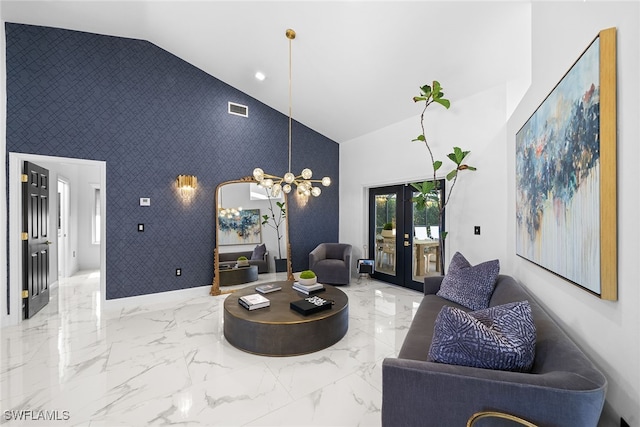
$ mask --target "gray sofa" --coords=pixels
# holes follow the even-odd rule
[[[475,412],[494,411],[515,415],[539,426],[568,427],[582,427],[597,426],[604,402],[607,382],[603,375],[537,303],[525,289],[510,276],[500,275],[490,301],[490,306],[525,300],[529,300],[536,329],[536,352],[532,371],[528,373],[501,371],[428,362],[427,357],[432,339],[435,320],[444,304],[470,311],[464,307],[436,296],[442,277],[429,277],[425,279],[425,295],[416,313],[397,358],[385,358],[382,367],[383,379],[382,426],[423,427],[464,426]]]
[[[253,260],[251,259],[253,251],[252,250],[248,251],[220,253],[219,256],[220,268],[231,268],[237,263],[237,259],[241,256],[245,256],[249,261],[249,265],[256,265],[258,268],[258,273],[268,273],[269,271],[268,256],[269,252],[267,251],[265,252],[264,257],[258,260]]]

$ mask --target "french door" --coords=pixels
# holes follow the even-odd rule
[[[374,260],[375,270],[372,276],[377,279],[419,291],[423,291],[424,277],[428,275],[440,275],[438,211],[437,197],[444,198],[444,180],[438,180],[438,186],[440,190],[424,209],[419,209],[411,200],[417,193],[411,185],[407,184],[373,188],[369,189],[369,257]]]

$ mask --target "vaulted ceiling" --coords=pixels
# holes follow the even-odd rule
[[[517,53],[530,47],[522,45],[529,40],[530,2],[439,1],[132,1],[2,1],[0,12],[4,21],[56,27],[147,40],[283,113],[288,114],[288,42],[284,32],[289,27],[298,32],[293,44],[293,118],[338,142],[344,142],[419,114],[419,108],[411,101],[420,86],[435,79],[440,81],[452,102],[519,78],[527,64]],[[255,71],[262,71],[267,77],[262,83],[254,78]]]

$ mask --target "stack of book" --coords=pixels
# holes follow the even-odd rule
[[[304,315],[308,315],[329,309],[333,306],[333,301],[328,300],[321,298],[318,296],[311,296],[302,300],[290,302],[290,308]]]
[[[260,293],[264,294],[276,291],[281,290],[281,286],[276,284],[270,283],[272,284],[267,284],[261,285],[256,287],[256,291],[260,292]]]
[[[252,294],[250,295],[243,296],[238,299],[239,304],[245,308],[249,310],[253,310],[266,307],[270,306],[270,300],[259,294]]]
[[[294,282],[293,287],[293,289],[299,292],[303,293],[307,295],[310,295],[321,292],[325,290],[324,285],[319,283],[316,283],[312,285],[304,285],[298,282]]]

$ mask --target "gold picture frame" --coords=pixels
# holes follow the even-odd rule
[[[610,28],[601,31],[526,122],[516,135],[516,254],[562,277],[605,300],[617,300],[617,124],[616,29]]]

